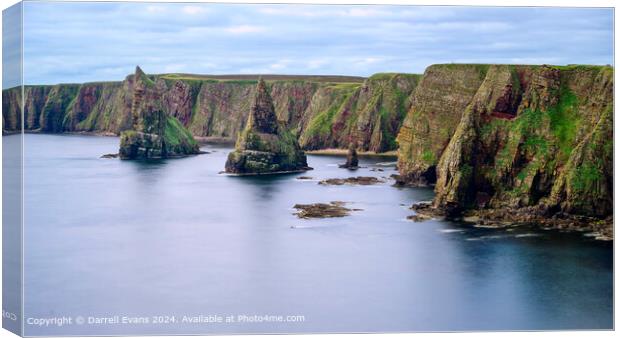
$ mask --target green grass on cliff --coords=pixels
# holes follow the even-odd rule
[[[515,185],[505,192],[511,196],[520,196],[525,194],[534,176],[538,171],[544,171],[550,174],[559,165],[563,165],[569,158],[575,146],[576,135],[581,119],[578,111],[579,99],[567,86],[563,85],[559,88],[558,97],[558,103],[545,111],[529,109],[525,109],[513,120],[495,120],[481,128],[481,138],[489,138],[495,130],[508,135],[507,141],[495,157],[495,173],[504,173],[508,170],[518,169]],[[590,168],[581,168],[575,174],[575,184],[579,187],[590,187],[598,178],[595,171]],[[521,155],[528,159],[529,163],[521,168],[515,168],[515,159]]]
[[[329,84],[329,88],[335,89],[338,90],[354,90],[360,87],[362,85],[359,83],[351,83],[343,82],[341,83],[331,83]]]
[[[422,159],[426,164],[431,165],[435,164],[437,161],[436,155],[435,154],[432,150],[428,149],[427,149],[423,151],[422,155]]]
[[[42,130],[48,132],[62,132],[64,129],[65,116],[68,109],[75,102],[79,89],[79,85],[55,85],[50,92],[46,102],[41,113],[41,119],[40,121]]]
[[[545,137],[539,134],[540,126],[544,124],[546,114],[537,110],[524,109],[516,119],[510,120],[496,119],[481,128],[481,137],[488,138],[494,130],[505,130],[508,134],[508,139],[504,146],[498,152],[494,159],[496,172],[501,172],[512,167],[515,156],[519,150],[521,144],[524,145],[522,149],[532,156],[536,154],[545,157],[549,155],[548,146],[548,142]]]
[[[596,183],[602,179],[601,169],[597,166],[593,164],[583,164],[583,165],[575,169],[573,177],[571,184],[573,189],[577,191],[587,191],[592,190],[592,188]]]
[[[546,137],[539,135],[537,131],[548,121],[552,133],[555,138],[555,143],[559,150],[560,160],[566,160],[573,148],[577,130],[580,119],[577,109],[578,100],[574,93],[566,86],[562,86],[560,90],[558,103],[545,112],[537,110],[524,109],[514,122],[512,129],[519,132],[523,139],[523,145],[525,150],[531,153],[538,153],[546,157],[548,154],[548,148],[549,142]]]
[[[610,66],[594,65],[572,64],[569,65],[567,65],[553,66],[551,67],[562,71],[599,71],[607,69],[612,69],[614,68]]]
[[[311,119],[306,129],[303,134],[311,138],[316,136],[325,137],[331,133],[334,120],[338,113],[344,109],[344,107],[348,102],[356,87],[351,87],[341,91],[336,91],[332,94],[333,96],[340,95],[343,97],[338,100],[327,109],[319,113]]]
[[[449,63],[447,64],[436,64],[429,66],[429,68],[431,67],[442,68],[450,70],[462,70],[464,66],[465,67],[471,67],[475,68],[478,72],[481,80],[483,80],[486,76],[487,72],[491,65],[489,64],[465,64],[453,63]]]
[[[580,117],[577,110],[578,100],[575,94],[566,86],[562,86],[560,89],[559,103],[548,111],[548,115],[550,119],[550,126],[557,141],[557,143],[562,159],[567,159],[574,146],[574,142],[577,131],[577,127],[580,121]]]
[[[388,81],[393,79],[397,76],[401,74],[399,73],[378,73],[371,75],[369,78],[370,81]]]
[[[167,143],[172,146],[177,146],[183,144],[187,144],[191,146],[198,145],[191,133],[184,127],[182,125],[180,121],[174,117],[168,116],[166,122],[164,133],[164,138]]]
[[[311,120],[305,133],[312,136],[316,135],[319,136],[325,136],[330,134],[331,132],[332,123],[341,106],[337,105],[332,105],[326,110],[318,114]]]

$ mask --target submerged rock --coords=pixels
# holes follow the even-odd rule
[[[428,215],[422,214],[417,214],[408,216],[407,215],[407,219],[416,222],[421,222],[432,219],[432,217]]]
[[[446,214],[444,210],[440,208],[435,208],[431,202],[421,202],[411,205],[410,209],[416,212],[415,218],[420,220],[425,219],[438,218],[442,219],[446,217]],[[412,215],[407,218],[411,219]]]
[[[294,205],[294,208],[300,210],[296,214],[300,218],[323,218],[342,217],[350,215],[350,211],[358,211],[362,209],[351,209],[344,207],[345,202],[339,201],[333,201],[329,203],[301,204]]]
[[[333,178],[320,181],[318,184],[323,185],[342,185],[346,184],[355,185],[371,185],[385,182],[375,177],[357,176],[359,177],[339,178]]]
[[[165,83],[154,82],[137,66],[133,81],[133,98],[131,108],[134,129],[121,132],[119,155],[121,159],[153,159],[179,157],[199,153],[199,146],[193,137],[175,117],[169,116],[165,113],[162,103],[162,94],[165,88]]]
[[[101,156],[100,157],[100,158],[111,159],[118,158],[119,156],[119,154],[117,153],[114,153],[110,154],[105,154]]]
[[[282,122],[278,121],[272,100],[262,77],[258,83],[255,96],[245,129],[240,134],[236,143],[235,150],[229,154],[225,167],[226,173],[243,174],[263,174],[306,171],[312,169],[307,166],[306,156],[300,147],[295,137]]]
[[[341,168],[344,168],[354,170],[359,168],[358,163],[359,165],[358,159],[356,147],[357,147],[357,143],[353,142],[351,142],[349,146],[347,156],[346,163],[338,166]]]

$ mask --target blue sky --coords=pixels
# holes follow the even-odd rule
[[[264,73],[281,74],[333,74],[366,76],[379,72],[399,72],[422,73],[428,65],[436,63],[476,63],[567,64],[572,63],[613,64],[613,11],[609,9],[523,8],[319,5],[253,5],[178,3],[122,3],[26,2],[24,6],[24,79],[26,84],[45,84],[123,79],[138,64],[148,73],[182,72],[208,74]]]

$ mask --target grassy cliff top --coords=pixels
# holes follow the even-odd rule
[[[444,68],[451,69],[449,68],[475,67],[485,69],[489,67],[494,65],[499,66],[509,66],[524,67],[535,68],[545,66],[553,68],[560,70],[599,70],[608,68],[609,69],[613,69],[613,66],[609,65],[594,65],[578,64],[558,65],[544,64],[546,65],[523,64],[502,64],[468,63],[446,63],[442,64],[433,64],[428,66],[428,68],[434,67],[435,68]]]
[[[390,72],[386,73],[378,73],[374,74],[369,77],[370,80],[389,80],[397,76],[405,77],[410,78],[419,78],[423,75],[421,74],[407,73],[401,73]]]
[[[262,74],[216,75],[186,74],[180,73],[171,73],[169,74],[160,74],[156,76],[166,79],[208,80],[223,81],[258,81],[259,77],[261,77],[266,81],[299,81],[340,83],[361,83],[367,78],[355,76],[323,75],[292,75]]]

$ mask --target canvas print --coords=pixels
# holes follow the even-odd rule
[[[613,330],[613,8],[433,6],[24,1],[3,11],[3,327],[24,336],[288,333],[557,330]]]

